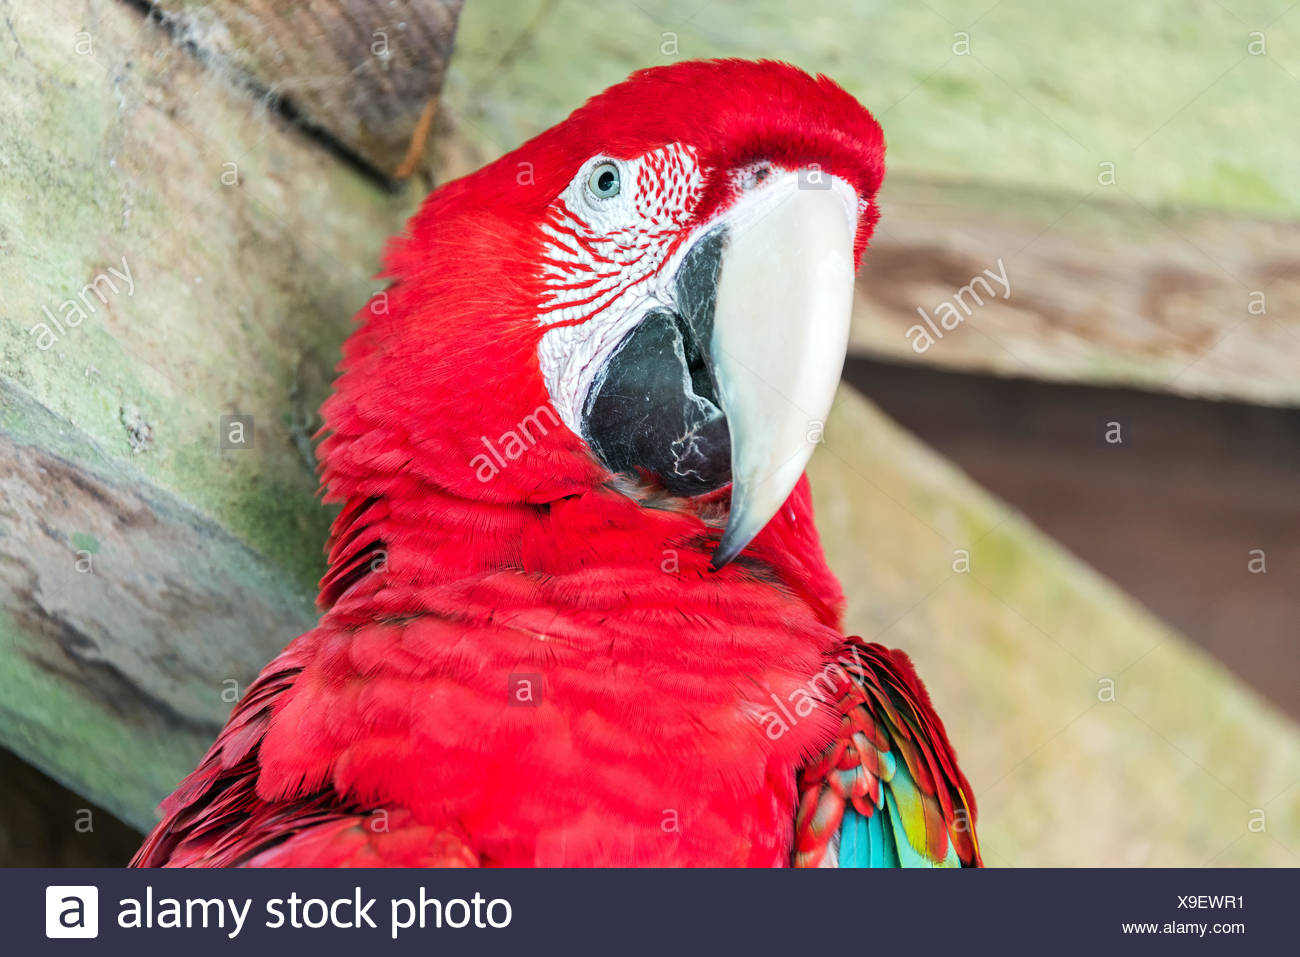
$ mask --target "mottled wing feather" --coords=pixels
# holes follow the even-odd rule
[[[800,803],[796,818],[795,867],[925,867],[982,866],[975,829],[976,809],[969,784],[960,770],[943,726],[906,654],[852,638],[838,661],[840,666],[827,671],[835,676],[841,724],[835,741],[800,773]]]

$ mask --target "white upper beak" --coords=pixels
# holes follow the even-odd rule
[[[819,439],[842,372],[848,341],[854,282],[853,248],[857,222],[857,196],[850,186],[823,173],[811,176],[786,171],[745,195],[721,218],[728,232],[720,267],[710,349],[714,380],[730,428],[733,484],[729,521],[712,563],[719,568],[738,555],[784,504],[803,472]]]

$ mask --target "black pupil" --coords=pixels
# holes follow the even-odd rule
[[[599,191],[603,193],[611,191],[614,186],[616,178],[615,173],[611,170],[605,170],[598,176],[597,183]]]

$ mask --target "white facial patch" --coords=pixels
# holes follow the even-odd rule
[[[543,230],[549,238],[542,263],[546,294],[539,308],[538,322],[551,327],[543,336],[539,349],[539,363],[552,401],[563,422],[580,436],[583,404],[615,348],[650,309],[670,305],[664,267],[682,241],[687,220],[704,186],[694,149],[674,143],[627,161],[598,156],[589,160],[552,205]],[[621,185],[617,194],[603,199],[594,193],[588,181],[595,169],[611,164],[617,169]]]

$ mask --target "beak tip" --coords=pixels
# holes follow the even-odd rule
[[[720,570],[735,559],[744,549],[748,544],[752,536],[743,538],[735,534],[735,527],[729,524],[711,558],[710,563],[710,570],[716,572]]]

